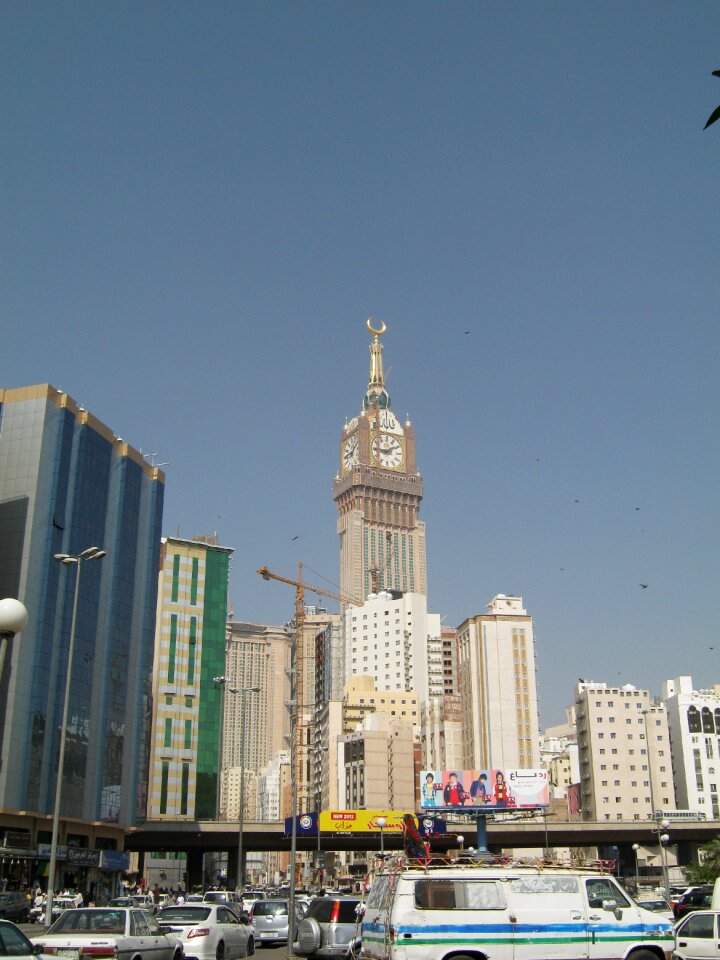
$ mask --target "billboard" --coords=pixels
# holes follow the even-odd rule
[[[444,821],[430,816],[418,816],[412,811],[395,811],[342,810],[338,811],[321,811],[319,815],[320,831],[331,833],[360,832],[375,833],[381,831],[376,820],[382,816],[386,822],[383,828],[385,833],[403,833],[403,818],[406,813],[411,813],[419,830],[422,835],[429,836],[446,833],[446,825]]]
[[[543,808],[549,805],[548,774],[547,770],[514,769],[462,770],[421,770],[420,779],[421,810],[426,811],[439,810],[448,811],[467,810],[486,811]]]

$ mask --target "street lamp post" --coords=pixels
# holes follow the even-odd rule
[[[664,897],[669,900],[669,876],[667,856],[667,845],[670,839],[670,835],[666,832],[670,826],[670,821],[667,819],[661,819],[657,824],[658,841],[660,845],[664,888]]]
[[[638,843],[633,843],[632,848],[634,852],[635,858],[635,894],[637,899],[639,891],[639,874],[638,857],[638,853],[640,846]]]
[[[384,859],[384,829],[386,825],[387,821],[385,817],[380,816],[376,820],[377,825],[380,831],[380,857]]]
[[[67,668],[61,729],[52,830],[50,861],[48,871],[48,886],[45,911],[46,925],[52,924],[52,909],[57,856],[61,799],[67,724],[76,629],[81,568],[83,562],[98,559],[106,556],[106,551],[94,546],[75,555],[63,554],[55,554],[54,559],[66,566],[75,566],[75,584]]]

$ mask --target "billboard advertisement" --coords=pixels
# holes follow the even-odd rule
[[[411,813],[421,834],[428,836],[445,833],[446,825],[444,821],[432,816],[418,816],[412,811],[394,811],[342,810],[340,811],[321,811],[319,815],[319,823],[321,832],[335,833],[356,832],[368,833],[379,832],[380,828],[377,823],[378,817],[383,817],[386,822],[383,828],[385,833],[403,833],[403,818],[406,813]]]
[[[516,769],[503,770],[491,769],[483,770],[421,770],[420,782],[421,810],[426,811],[441,810],[445,811],[470,810],[485,811],[544,808],[549,805],[548,771],[544,770]]]

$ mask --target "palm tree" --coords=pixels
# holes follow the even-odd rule
[[[720,118],[720,106],[718,106],[711,114],[706,123],[704,129],[706,129],[717,120]],[[716,70],[712,72],[712,75],[720,78],[720,70]]]

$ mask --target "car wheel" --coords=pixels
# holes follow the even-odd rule
[[[224,944],[221,940],[217,945],[216,950],[216,960],[224,960],[225,954],[225,949]]]

